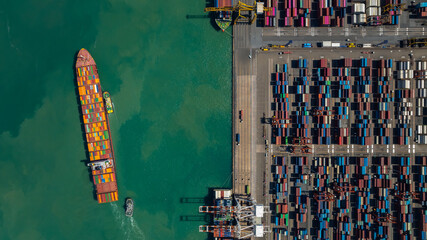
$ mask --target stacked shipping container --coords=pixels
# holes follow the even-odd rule
[[[311,11],[311,0],[284,0],[284,5],[283,11],[284,13],[283,26],[288,27],[294,26],[301,27],[309,27],[310,25],[310,20],[309,16]]]
[[[293,135],[297,137],[306,138],[310,138],[309,127],[309,98],[310,100],[309,84],[308,63],[307,59],[298,59],[298,68],[299,76],[294,77],[295,98],[296,105],[296,111],[292,111]]]
[[[401,5],[401,0],[386,0],[385,3],[385,5],[383,5],[384,15],[386,15],[385,22],[387,24],[394,25],[398,25],[399,23],[399,18],[401,14],[401,9],[400,3]]]
[[[427,17],[427,2],[422,2],[416,5],[416,9],[417,17],[422,18],[423,18]]]
[[[356,171],[358,184],[357,188],[356,197],[356,209],[355,207],[356,217],[355,234],[358,239],[372,239],[371,222],[370,206],[371,184],[371,176],[368,171],[369,165],[368,163],[369,159],[362,157],[357,157],[356,160],[357,164]]]
[[[314,144],[320,144],[331,145],[331,124],[333,112],[331,107],[329,106],[331,95],[331,82],[330,80],[332,72],[332,68],[328,67],[328,63],[327,59],[322,58],[319,62],[319,68],[314,68],[314,73],[311,79],[314,83],[316,90],[316,94],[312,94],[312,115],[313,127],[312,131]]]
[[[373,217],[374,223],[373,230],[374,228],[373,235],[374,239],[387,239],[389,236],[389,222],[388,218],[391,213],[391,207],[389,197],[390,179],[388,166],[390,166],[391,162],[389,157],[374,157],[372,160],[372,170],[375,174],[372,180],[374,193],[373,192],[374,206]]]
[[[338,98],[338,101],[336,101],[332,108],[333,117],[331,121],[332,141],[333,144],[344,145],[349,144],[350,135],[348,126],[350,97],[352,93],[350,82],[351,80],[351,75],[352,59],[348,58],[339,60],[339,66],[332,71],[334,77],[333,78],[331,89],[331,98]]]
[[[320,22],[320,26],[333,26],[342,27],[344,23],[344,21],[346,14],[346,0],[319,0],[318,7],[318,15]]]
[[[288,69],[288,65],[286,64],[283,65],[283,70],[284,71],[280,72],[280,66],[278,63],[276,66],[276,72],[272,74],[272,84],[274,103],[274,116],[277,120],[272,127],[272,133],[273,143],[278,144],[288,144],[290,139],[291,133],[290,134],[291,126],[291,117],[290,119],[291,112],[290,108],[291,104],[289,100],[289,90]]]
[[[395,157],[394,159],[398,162],[399,166],[397,167],[400,174],[398,180],[397,185],[395,185],[395,192],[398,199],[397,204],[400,211],[398,212],[399,234],[403,237],[400,239],[408,239],[412,232],[413,215],[412,208],[412,199],[411,195],[414,191],[414,184],[412,184],[411,170],[411,166],[410,157]]]
[[[314,222],[317,227],[317,239],[329,239],[329,223],[331,215],[331,202],[324,197],[328,194],[328,188],[330,180],[329,175],[329,171],[331,164],[331,159],[324,157],[314,158],[312,166],[314,172],[318,172],[317,173],[314,179],[314,187],[318,192],[321,197],[318,198],[316,202],[317,204],[316,210],[317,208],[316,215],[317,221]]]
[[[414,90],[410,87],[410,80],[404,84],[399,84],[397,83],[403,80],[409,80],[413,79],[413,71],[411,68],[411,61],[398,61],[397,64],[397,74],[395,94],[394,98],[395,106],[395,116],[397,120],[396,125],[394,129],[394,144],[405,145],[409,144],[412,134],[411,121],[413,113],[413,108],[412,104],[411,99],[414,95]]]
[[[276,225],[274,226],[279,226],[283,227],[289,225],[288,200],[288,173],[286,163],[286,157],[273,156],[273,163],[272,167],[273,171],[273,184],[270,185],[273,186],[272,192],[275,200],[274,200],[276,207],[275,213],[272,217],[272,222]]]
[[[275,27],[276,25],[276,14],[277,4],[277,0],[264,0],[264,6],[267,7],[271,8],[271,10],[264,13],[264,26],[267,27]]]
[[[392,128],[391,119],[390,107],[393,102],[393,100],[390,88],[390,80],[393,76],[393,59],[382,59],[375,62],[376,66],[373,70],[372,83],[373,101],[371,104],[373,127],[374,144],[390,144],[390,129]]]
[[[371,117],[371,107],[370,100],[371,102],[372,84],[372,59],[368,58],[362,58],[359,62],[358,68],[356,68],[357,72],[354,82],[353,90],[354,102],[352,105],[352,111],[354,109],[355,121],[352,125],[352,143],[355,144],[368,145],[372,144]]]
[[[337,194],[335,201],[335,209],[337,221],[337,226],[334,231],[335,239],[346,240],[350,240],[352,231],[352,222],[350,216],[350,194],[353,190],[348,187],[351,186],[350,181],[351,172],[350,171],[350,162],[348,157],[333,157],[332,160],[335,164],[336,186],[343,187],[343,191],[338,189]]]
[[[421,203],[424,207],[427,207],[427,156],[416,156],[415,161],[417,165],[417,172],[414,176],[415,187],[415,191],[419,194],[419,199]]]

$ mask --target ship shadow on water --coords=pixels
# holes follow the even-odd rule
[[[77,60],[78,51],[77,50],[74,56],[72,68],[74,77],[73,79],[76,98],[76,105],[79,113],[79,117],[81,129],[83,145],[85,152],[86,159],[79,161],[83,163],[87,170],[88,174],[89,181],[92,183],[93,189],[93,199],[97,201],[96,191],[93,179],[91,176],[91,172],[90,168],[87,167],[87,164],[90,163],[90,158],[87,144],[86,143],[86,136],[84,124],[83,119],[83,114],[81,109],[81,105],[80,101],[78,88],[77,81],[77,75],[75,69],[75,64]]]

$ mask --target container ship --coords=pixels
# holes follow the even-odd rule
[[[96,191],[97,199],[99,203],[104,203],[118,201],[118,193],[117,182],[115,172],[115,161],[108,115],[107,111],[109,110],[106,104],[107,100],[104,99],[98,73],[96,64],[89,52],[85,49],[81,49],[77,55],[76,68],[77,83],[86,139],[90,161],[89,165]]]
[[[215,21],[219,28],[223,31],[224,31],[231,25],[232,21],[232,11],[220,11],[216,12],[217,15]],[[233,7],[233,0],[215,0],[214,3],[214,7],[218,8],[229,7]]]

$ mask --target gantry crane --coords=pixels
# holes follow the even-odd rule
[[[425,71],[427,70],[414,70],[414,78],[418,78],[425,79],[427,78],[427,75],[423,73],[427,72]],[[423,74],[420,74],[421,73]]]
[[[297,145],[302,145],[311,144],[311,138],[301,137],[294,137],[293,140],[292,144]]]
[[[235,206],[200,206],[199,209],[199,213],[208,213],[215,214],[225,212],[230,212],[233,214],[237,210]]]
[[[303,146],[300,148],[300,152],[298,153],[305,154],[311,154],[310,150],[312,149],[308,146]],[[288,149],[289,152],[291,153],[295,153],[295,146],[290,146]]]
[[[311,154],[310,150],[312,149],[308,146],[303,146],[301,149],[301,153],[304,154]]]
[[[397,11],[401,10],[405,10],[404,6],[407,4],[403,3],[400,3],[402,4],[388,4],[383,7],[383,14],[381,15],[388,15],[391,10]]]
[[[376,222],[380,224],[381,223],[391,223],[396,224],[396,218],[392,216],[392,215],[388,213],[384,216],[378,216],[376,212],[372,212],[371,215],[372,219]]]
[[[277,118],[275,115],[274,117],[273,115],[272,120],[271,122],[272,126],[282,125],[282,124],[284,125],[291,124],[290,120],[291,122],[291,119],[289,118]],[[280,123],[280,120],[284,120],[286,122],[284,123]]]
[[[389,23],[389,19],[388,18],[390,15],[390,11],[392,10],[397,11],[401,10],[405,10],[404,8],[405,4],[404,3],[402,4],[387,4],[387,5],[383,7],[383,11],[381,15],[372,16],[368,16],[367,23],[370,25],[381,25],[385,23]],[[399,14],[394,14],[397,15],[401,15]],[[365,8],[368,9],[369,7]],[[374,6],[369,6],[372,7]]]
[[[395,194],[397,195],[395,196],[403,201],[411,199],[414,200],[419,200],[419,196],[418,198],[419,193],[413,192],[405,192],[401,193]]]
[[[333,186],[333,190],[338,193],[347,193],[345,192],[354,193],[357,189],[357,187],[353,186],[349,183],[347,182],[341,183],[342,185],[340,186],[336,181],[335,184]]]
[[[318,202],[322,202],[324,201],[331,202],[335,200],[335,196],[332,193],[328,192],[315,192],[313,195],[314,199]]]
[[[334,110],[322,110],[314,108],[312,110],[312,116],[333,116],[334,114]]]
[[[237,13],[237,17],[234,19],[234,23],[239,22],[237,21],[241,18],[247,19],[251,25],[256,19],[257,17],[257,14],[261,14],[267,11],[271,11],[273,9],[270,7],[264,7],[264,3],[262,2],[256,2],[255,0],[253,5],[249,5],[239,1],[235,6],[219,7],[208,7],[203,10],[206,12],[231,11]],[[253,17],[244,16],[241,12],[248,12],[253,13]]]
[[[410,38],[412,39],[408,39],[408,44],[406,45],[411,46],[418,44],[421,44],[423,46],[427,46],[427,38]]]

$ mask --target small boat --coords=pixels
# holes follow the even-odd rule
[[[114,109],[113,111],[113,106],[110,96],[109,92],[105,91],[103,94],[103,99],[104,97],[106,109],[108,114],[113,113]]]
[[[131,217],[133,216],[134,203],[132,199],[131,198],[127,198],[126,201],[126,210],[125,212],[126,216]]]

